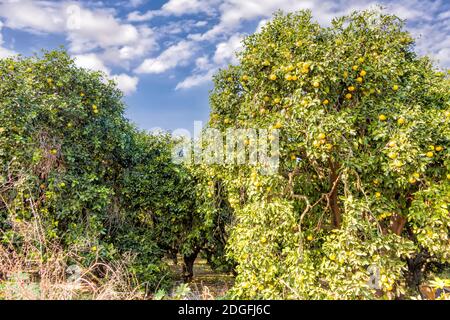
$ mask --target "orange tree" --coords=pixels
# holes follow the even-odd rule
[[[171,159],[174,140],[167,134],[153,135],[136,130],[124,116],[124,106],[121,93],[114,82],[108,80],[104,74],[78,68],[64,51],[55,51],[29,58],[19,57],[0,60],[0,244],[21,252],[22,234],[13,226],[18,221],[38,221],[42,226],[42,237],[35,245],[44,252],[46,243],[59,244],[77,260],[68,262],[90,265],[96,260],[104,262],[121,259],[122,255],[130,252],[137,258],[128,267],[149,289],[170,283],[169,271],[162,259],[166,253],[179,252],[189,258],[190,267],[200,250],[205,250],[212,265],[222,266],[224,241],[222,229],[226,222],[227,207],[207,197],[201,198],[203,185],[196,186],[196,180],[207,180],[201,170],[174,164]]]
[[[228,128],[280,128],[280,166],[277,175],[262,175],[257,166],[213,166],[209,175],[224,181],[234,213],[234,221],[228,245],[228,256],[236,261],[238,277],[230,296],[244,298],[366,298],[407,296],[421,280],[423,271],[433,263],[448,264],[450,257],[449,235],[450,169],[450,95],[448,77],[434,68],[429,59],[417,56],[413,50],[414,41],[404,29],[404,22],[394,16],[377,11],[356,12],[348,16],[334,19],[330,27],[323,27],[313,21],[309,11],[286,14],[278,13],[259,33],[246,37],[239,65],[222,70],[215,76],[215,87],[211,95],[211,112],[210,127],[224,130]]]

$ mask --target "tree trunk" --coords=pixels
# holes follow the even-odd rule
[[[336,181],[339,179],[337,173],[337,165],[330,160],[330,178],[331,192],[329,196],[329,203],[332,213],[332,219],[333,225],[335,228],[339,228],[341,224],[341,215],[338,200],[338,188],[337,184],[340,182]]]
[[[183,277],[183,278],[185,282],[189,282],[192,280],[194,273],[193,266],[194,268],[194,263],[197,257],[200,250],[199,249],[195,249],[191,254],[187,255],[183,255],[183,260],[184,262],[182,267]]]

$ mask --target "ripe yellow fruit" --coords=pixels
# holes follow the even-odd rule
[[[396,142],[394,141],[392,141],[388,143],[388,146],[392,148],[396,146]]]
[[[322,140],[326,139],[326,135],[324,133],[320,133],[318,136],[319,141],[320,140]]]
[[[93,113],[97,114],[99,112],[98,109],[94,109],[93,112]]]
[[[397,123],[400,125],[402,125],[407,121],[403,118],[399,118],[397,121]]]
[[[229,124],[231,122],[229,118],[225,118],[224,121],[225,124]]]
[[[358,62],[362,64],[363,62],[364,64],[365,59],[361,57],[358,59]]]
[[[325,147],[327,150],[332,150],[333,146],[332,144],[326,144]]]
[[[354,65],[352,68],[353,71],[357,71],[359,68],[359,66],[358,65]]]
[[[450,180],[450,174],[447,174],[447,179]]]
[[[394,152],[392,152],[388,154],[388,157],[391,159],[396,159],[398,156],[398,154]]]
[[[329,257],[329,258],[331,261],[335,261],[336,259],[336,255],[335,254],[331,254]]]
[[[418,181],[413,177],[412,176],[409,180],[410,185],[411,184],[414,184]]]
[[[438,152],[439,152],[443,150],[443,147],[442,146],[438,146],[434,149]]]
[[[355,80],[359,83],[362,83],[363,82],[363,78],[361,77],[359,77]]]
[[[319,88],[320,87],[320,83],[317,81],[316,80],[313,84],[313,85],[315,88]]]
[[[280,98],[276,98],[272,101],[276,104],[278,104],[282,101],[281,100]]]
[[[348,77],[348,73],[346,70],[343,74],[344,78],[347,78]]]
[[[246,75],[245,74],[242,78],[243,81],[248,81],[249,79],[250,78]]]
[[[270,101],[270,97],[266,96],[265,95],[264,100],[265,102],[269,102]]]
[[[320,142],[318,141],[314,141],[313,144],[313,146],[317,148],[318,147],[320,146]]]
[[[294,154],[291,154],[291,160],[296,160],[297,158],[298,157]]]
[[[420,174],[418,173],[414,173],[413,176],[414,178],[419,179],[420,178]]]
[[[399,160],[395,160],[393,163],[395,167],[400,168],[405,164],[403,162]]]
[[[349,93],[345,95],[346,99],[350,100],[351,98],[352,100],[352,94]]]
[[[379,120],[382,121],[386,121],[387,119],[387,117],[383,114],[382,113],[379,117]]]
[[[283,126],[281,122],[277,122],[274,126],[275,129],[281,129]]]
[[[380,192],[376,192],[375,195],[376,198],[380,198],[381,197],[381,193]]]
[[[363,69],[360,73],[361,78],[362,77],[366,76],[367,72],[364,70]]]
[[[292,77],[292,81],[297,81],[298,79],[299,78],[295,75],[293,76]]]
[[[84,97],[85,95],[82,91],[80,94],[81,97]]]
[[[277,76],[275,74],[271,74],[269,77],[269,79],[273,81],[277,80]]]
[[[355,87],[353,86],[349,86],[348,89],[348,91],[352,92],[355,91]]]
[[[51,151],[50,149],[50,152],[52,155],[56,155],[57,154],[57,150],[56,149],[52,149]]]
[[[434,153],[430,151],[431,152],[427,152],[426,155],[428,158],[433,158],[434,157]]]
[[[375,185],[379,185],[380,184],[380,180],[376,179],[374,179],[373,182]]]
[[[308,241],[312,241],[313,240],[313,236],[312,235],[308,235],[307,238]]]
[[[329,104],[329,100],[327,99],[326,98],[323,102],[324,105],[328,105]]]
[[[398,85],[394,85],[392,89],[395,91],[399,90],[399,86]]]
[[[434,151],[435,150],[435,146],[433,145],[431,145],[428,147],[430,151]]]
[[[287,75],[286,73],[285,78],[287,81],[292,81],[292,75],[288,74]]]
[[[231,77],[229,77],[227,78],[228,82],[232,82],[233,80],[233,78]]]
[[[261,243],[266,243],[267,242],[267,238],[263,236],[262,238],[261,236]]]

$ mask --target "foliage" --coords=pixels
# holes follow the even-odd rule
[[[12,228],[14,222],[38,220],[42,223],[46,241],[60,243],[64,248],[76,251],[80,263],[87,267],[95,261],[120,260],[123,254],[130,252],[137,257],[129,269],[152,289],[169,284],[170,276],[168,268],[162,260],[164,254],[172,250],[184,253],[196,246],[203,246],[205,234],[203,220],[196,209],[194,176],[190,169],[172,164],[171,152],[174,141],[167,135],[151,135],[136,130],[123,116],[124,106],[121,100],[122,95],[113,82],[107,80],[104,74],[77,68],[64,51],[46,52],[42,57],[24,58],[20,57],[0,60],[0,165],[2,169],[0,177],[0,227],[3,245],[21,249],[23,235]],[[212,221],[208,221],[208,230],[212,230]]]
[[[237,298],[306,298],[345,299],[394,298],[409,294],[408,287],[417,285],[429,264],[449,262],[450,192],[450,79],[434,68],[430,59],[418,57],[413,50],[414,41],[403,27],[403,21],[394,16],[377,11],[356,12],[346,17],[334,19],[330,27],[323,27],[313,21],[309,11],[288,14],[278,13],[260,32],[246,38],[238,66],[231,66],[217,74],[212,94],[210,127],[224,130],[228,128],[280,128],[280,166],[278,175],[264,176],[256,166],[214,166],[212,175],[226,187],[226,193],[234,210],[234,223],[228,243],[229,256],[236,261],[238,275],[231,296]]]

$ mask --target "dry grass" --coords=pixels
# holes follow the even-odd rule
[[[13,231],[21,236],[22,242],[19,248],[9,245],[0,245],[0,299],[15,300],[19,299],[34,300],[69,300],[73,299],[114,300],[144,299],[145,295],[138,282],[127,270],[127,266],[134,258],[130,255],[125,256],[119,261],[107,264],[96,261],[86,269],[75,263],[68,264],[68,261],[80,261],[75,249],[71,251],[63,250],[58,244],[49,242],[45,238],[39,218],[35,216],[31,222],[13,221]]]

